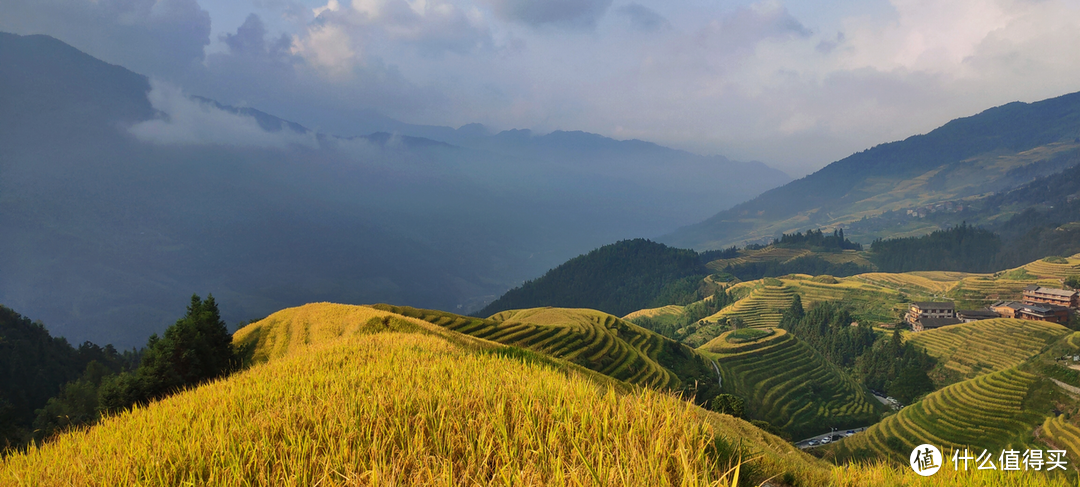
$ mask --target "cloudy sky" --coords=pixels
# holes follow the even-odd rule
[[[410,123],[457,126],[478,121],[492,129],[585,130],[621,139],[638,138],[700,153],[767,162],[798,177],[852,152],[933,129],[948,120],[1012,101],[1034,101],[1080,90],[1080,2],[1073,0],[866,0],[812,1],[490,0],[5,0],[0,3],[0,31],[50,34],[95,56],[224,103],[252,106],[330,133],[354,135],[382,115]]]

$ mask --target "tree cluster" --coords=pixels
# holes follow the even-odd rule
[[[805,248],[820,252],[838,251],[847,250],[863,250],[863,245],[852,241],[845,238],[843,229],[834,230],[831,235],[824,233],[821,229],[815,230],[810,229],[804,234],[800,232],[789,234],[784,234],[778,239],[774,239],[773,245],[784,248]]]
[[[800,296],[796,294],[791,305],[783,314],[779,326],[787,330],[823,355],[826,359],[843,368],[849,368],[854,365],[856,358],[864,354],[876,342],[877,336],[868,324],[862,323],[857,326],[851,326],[854,320],[849,310],[839,304],[827,302],[817,304],[808,311],[804,311]]]
[[[0,431],[4,434],[1,447],[17,447],[33,440],[44,440],[73,426],[95,423],[102,413],[120,411],[136,404],[143,404],[188,387],[226,375],[240,367],[239,356],[233,348],[231,336],[211,295],[204,301],[196,295],[192,297],[185,316],[169,327],[161,338],[154,334],[144,349],[120,354],[110,345],[103,348],[88,342],[74,350],[63,338],[52,338],[40,323],[32,323],[7,308],[0,307],[0,363],[9,374],[0,377]]]
[[[0,433],[0,450],[27,443],[32,437],[36,410],[44,406],[51,397],[57,394],[63,385],[88,373],[117,373],[136,359],[131,352],[122,354],[110,345],[100,347],[87,341],[75,349],[63,337],[52,337],[41,322],[35,322],[4,306],[0,306],[0,372]]]
[[[803,310],[800,299],[797,294],[791,306],[783,313],[780,326],[808,344],[837,366],[849,371],[867,388],[884,393],[907,404],[935,389],[927,373],[934,367],[935,361],[924,352],[909,343],[904,343],[897,329],[890,337],[880,337],[866,324],[851,326],[853,318],[847,309],[836,303],[819,303],[808,311]]]
[[[927,373],[934,367],[936,361],[923,351],[903,341],[898,328],[889,338],[879,340],[869,352],[859,357],[856,363],[856,372],[862,382],[872,390],[883,392],[905,404],[910,404],[923,395],[934,390],[934,386]]]
[[[880,271],[897,273],[921,270],[939,270],[973,272],[994,272],[997,258],[1002,248],[1001,238],[990,231],[964,223],[945,230],[939,230],[925,236],[875,240],[871,247],[871,260]]]
[[[675,319],[667,322],[652,317],[640,317],[630,320],[635,324],[669,338],[680,341],[693,331],[689,330],[695,327],[699,321],[718,312],[736,301],[726,289],[716,289],[708,300],[700,296],[698,301],[685,306],[682,315]]]

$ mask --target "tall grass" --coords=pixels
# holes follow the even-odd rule
[[[261,485],[309,486],[320,485],[730,485],[741,452],[734,438],[724,440],[702,410],[668,395],[643,389],[633,394],[621,394],[575,374],[565,374],[537,364],[472,351],[430,335],[381,333],[373,335],[348,336],[270,361],[233,376],[102,421],[98,426],[63,435],[46,444],[6,458],[0,466],[0,485],[211,485],[234,486]],[[740,467],[744,479],[753,464]],[[815,475],[809,467],[802,476]]]

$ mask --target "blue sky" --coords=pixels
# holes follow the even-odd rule
[[[799,176],[867,147],[931,130],[949,120],[1011,101],[1035,101],[1080,89],[1080,4],[1074,0],[955,0],[787,1],[449,0],[8,0],[0,4],[0,31],[50,34],[98,57],[228,104],[246,104],[329,132],[352,136],[353,120],[377,112],[406,122],[455,126],[478,121],[493,129],[584,130],[622,139],[639,138],[700,153],[762,161]]]

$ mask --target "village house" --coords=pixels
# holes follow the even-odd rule
[[[907,316],[907,320],[913,331],[920,332],[929,329],[937,328],[949,325],[957,324],[961,322],[956,316],[954,303],[950,302],[913,302],[910,306]]]
[[[1064,324],[1069,321],[1071,314],[1071,308],[1050,304],[1043,304],[1031,305],[1025,304],[1017,311],[1017,318],[1029,320],[1051,322],[1060,324]]]
[[[1033,305],[1046,304],[1069,308],[1076,308],[1080,307],[1080,295],[1077,291],[1049,288],[1036,285],[1030,285],[1025,288],[1023,292],[1023,303],[1026,305]]]
[[[1018,313],[1020,309],[1024,306],[1023,303],[1012,301],[998,301],[990,306],[990,309],[1001,317],[1006,318],[1019,318]]]
[[[998,313],[990,309],[981,309],[979,310],[960,310],[956,312],[957,319],[964,323],[967,323],[975,321],[999,318],[1000,317]]]

